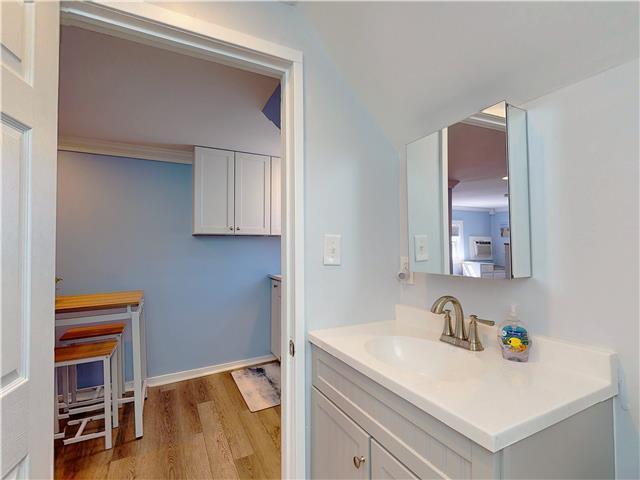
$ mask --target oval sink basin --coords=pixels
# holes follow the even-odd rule
[[[482,361],[475,357],[473,353],[441,342],[412,337],[400,336],[383,336],[365,342],[365,349],[374,358],[404,372],[417,374],[433,380],[442,381],[457,382],[480,376],[485,371],[485,366]]]

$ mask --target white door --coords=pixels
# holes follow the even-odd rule
[[[270,157],[266,156],[235,152],[235,235],[269,235],[271,226],[270,221],[270,186],[271,182],[270,169]]]
[[[15,1],[1,1],[2,84],[1,105],[2,135],[0,177],[0,208],[1,214],[0,247],[1,285],[0,289],[1,361],[0,401],[1,405],[0,475],[4,478],[51,478],[53,474],[53,382],[56,174],[59,13],[57,2],[27,2]]]
[[[281,158],[277,157],[271,157],[271,235],[281,235],[282,213],[282,187],[281,189],[282,179]]]
[[[372,439],[371,442],[371,476],[372,480],[417,480],[417,477],[378,443]]]
[[[370,478],[370,461],[369,456],[370,436],[314,387],[312,387],[311,407],[312,411],[311,428],[311,477],[318,480],[327,479],[357,479],[364,480]]]
[[[194,178],[193,187],[193,234],[234,234],[234,152],[202,147],[195,147],[193,174]]]

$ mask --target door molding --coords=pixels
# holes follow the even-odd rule
[[[157,6],[144,3],[111,3],[98,1],[93,2],[62,2],[61,7],[61,22],[65,25],[73,25],[224,64],[280,79],[282,87],[282,127],[281,132],[283,172],[282,192],[283,220],[281,242],[281,270],[283,274],[282,345],[288,345],[291,338],[296,344],[296,359],[287,354],[282,356],[282,478],[306,478],[305,381],[304,246],[304,165],[303,55],[300,51]]]

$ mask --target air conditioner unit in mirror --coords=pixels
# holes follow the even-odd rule
[[[493,260],[492,247],[492,238],[488,236],[469,236],[469,260]]]

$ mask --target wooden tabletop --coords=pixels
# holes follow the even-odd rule
[[[107,341],[88,343],[81,343],[73,345],[55,348],[55,363],[61,362],[84,359],[108,356],[112,354],[117,344],[116,340],[107,340]]]
[[[144,292],[139,289],[134,291],[128,291],[65,296],[57,296],[55,304],[55,313],[65,313],[95,310],[120,308],[139,305],[143,298]]]

